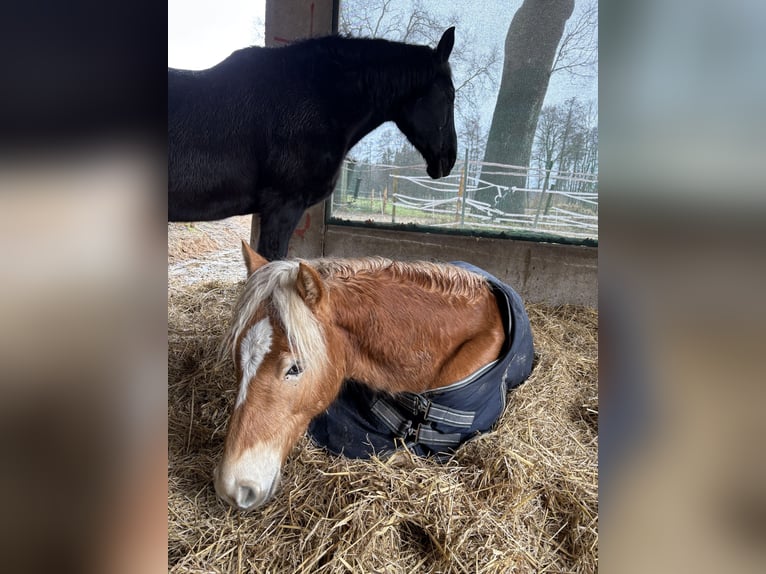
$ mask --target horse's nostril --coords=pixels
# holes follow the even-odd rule
[[[248,486],[239,486],[237,490],[236,503],[239,508],[244,510],[249,508],[258,502],[258,495],[256,490]]]

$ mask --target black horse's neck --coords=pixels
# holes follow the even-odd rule
[[[387,109],[389,113],[402,105],[406,100],[411,99],[433,82],[441,67],[437,65],[433,50],[424,46],[415,46],[381,40],[362,40],[354,47],[355,55],[347,59],[346,63],[360,79],[360,88],[371,104],[379,109]]]
[[[350,138],[352,146],[368,133],[386,121],[396,120],[398,111],[404,103],[416,97],[430,85],[438,74],[449,73],[448,65],[438,62],[434,50],[426,46],[412,45],[379,39],[358,39],[333,36],[311,40],[306,40],[303,44],[317,55],[321,54],[328,66],[320,66],[333,80],[333,97],[341,100],[346,113],[353,118],[354,128]]]

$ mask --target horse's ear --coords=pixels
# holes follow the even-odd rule
[[[268,261],[251,248],[245,240],[242,240],[242,251],[243,257],[248,274],[248,277],[258,269],[267,263]]]
[[[296,284],[296,288],[300,296],[309,308],[313,310],[320,304],[325,295],[325,290],[321,279],[317,271],[312,267],[300,261]]]
[[[455,37],[455,28],[454,26],[447,29],[440,40],[436,50],[436,52],[441,62],[446,62],[450,55],[454,45]]]

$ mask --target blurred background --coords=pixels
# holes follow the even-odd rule
[[[0,202],[0,424],[0,552],[7,572],[166,572],[166,296],[165,7],[146,3],[43,2],[35,1],[4,6],[0,24]]]
[[[766,39],[761,32],[766,10],[761,2],[742,0],[729,3],[678,1],[667,2],[600,2],[600,88],[602,208],[600,222],[600,393],[603,415],[600,428],[601,560],[607,571],[648,572],[761,572],[766,564],[766,459],[759,445],[766,432],[764,375],[760,360],[764,356],[766,313],[762,293],[766,270],[763,241],[766,206],[766,190],[760,171],[766,152],[766,116],[760,111],[766,98],[766,79],[763,74]]]
[[[766,431],[764,376],[766,309],[763,302],[766,192],[761,171],[766,152],[766,81],[764,70],[766,8],[755,0],[628,3],[602,0],[599,6],[600,51],[599,95],[601,207],[599,216],[602,420],[600,424],[602,514],[600,560],[608,572],[762,572],[766,563],[766,463],[762,443]],[[0,349],[1,499],[0,544],[8,572],[155,571],[166,569],[166,383],[165,94],[166,14],[164,5],[33,1],[7,9],[0,32],[3,80],[0,92]]]

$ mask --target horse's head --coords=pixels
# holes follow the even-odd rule
[[[454,123],[454,101],[455,93],[448,59],[454,44],[454,27],[450,27],[443,35],[434,53],[435,62],[438,72],[434,80],[427,88],[405,103],[395,120],[396,125],[427,161],[427,174],[435,179],[448,175],[455,163],[457,152],[457,139]]]
[[[302,262],[288,261],[267,262],[243,242],[243,253],[249,276],[245,291],[236,305],[226,344],[234,359],[239,386],[238,395],[229,424],[222,461],[215,471],[215,488],[220,497],[242,510],[248,510],[264,504],[277,489],[284,460],[313,417],[326,408],[337,394],[343,379],[338,368],[343,359],[334,356],[325,339],[322,323],[328,304],[324,287],[316,270]]]

